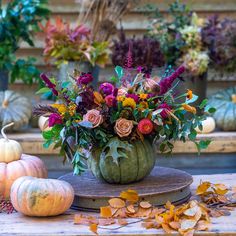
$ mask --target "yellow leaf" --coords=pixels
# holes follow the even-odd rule
[[[97,224],[90,224],[89,228],[90,230],[91,231],[97,235],[99,234],[97,232],[98,226]]]
[[[201,195],[207,192],[207,191],[211,185],[211,183],[209,182],[203,182],[197,187],[196,194],[197,195]]]
[[[105,207],[100,207],[100,216],[104,218],[108,218],[112,217],[112,212],[110,206],[103,206]]]
[[[214,184],[214,187],[213,188],[215,192],[216,193],[220,195],[223,195],[227,193],[228,192],[228,188],[223,184]]]
[[[139,197],[136,191],[134,190],[129,189],[129,190],[121,192],[120,197],[120,198],[124,199],[133,203],[136,203],[139,199]]]

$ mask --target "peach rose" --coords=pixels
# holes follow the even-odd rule
[[[99,111],[95,109],[91,109],[93,110],[89,110],[83,117],[83,121],[88,121],[92,123],[93,124],[93,128],[97,127],[98,126],[103,122],[103,118]]]
[[[133,126],[133,122],[130,120],[128,120],[124,118],[119,118],[116,122],[115,126],[115,130],[117,134],[121,137],[126,137],[132,132]]]

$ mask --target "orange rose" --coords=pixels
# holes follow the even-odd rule
[[[117,134],[121,137],[126,137],[132,132],[133,126],[133,122],[130,120],[128,120],[124,118],[119,118],[116,122],[115,126],[115,130]]]
[[[97,127],[98,126],[103,122],[103,118],[99,111],[95,109],[91,109],[93,110],[89,110],[83,117],[83,121],[88,121],[92,123],[93,124],[93,128]]]

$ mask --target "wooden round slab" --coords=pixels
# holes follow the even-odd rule
[[[178,204],[182,203],[186,201],[190,198],[190,185],[193,181],[192,176],[185,172],[176,169],[161,167],[155,167],[149,176],[142,181],[130,184],[124,185],[109,184],[98,180],[92,175],[90,171],[85,172],[82,176],[74,176],[73,173],[67,174],[59,178],[68,182],[73,186],[75,193],[75,198],[72,207],[77,209],[89,211],[94,211],[98,210],[102,206],[106,206],[109,199],[114,197],[118,197],[121,192],[130,189],[137,191],[141,199],[149,202],[156,206],[160,206],[165,204],[168,200],[174,204]]]

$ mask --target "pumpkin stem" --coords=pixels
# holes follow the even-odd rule
[[[9,104],[10,103],[6,100],[4,100],[2,104],[2,106],[3,108],[7,108]]]
[[[8,139],[5,133],[5,129],[14,125],[14,122],[13,122],[11,123],[10,123],[6,125],[1,129],[1,133],[4,139],[7,140],[8,140]]]
[[[233,103],[236,103],[236,94],[232,94],[231,97]]]

